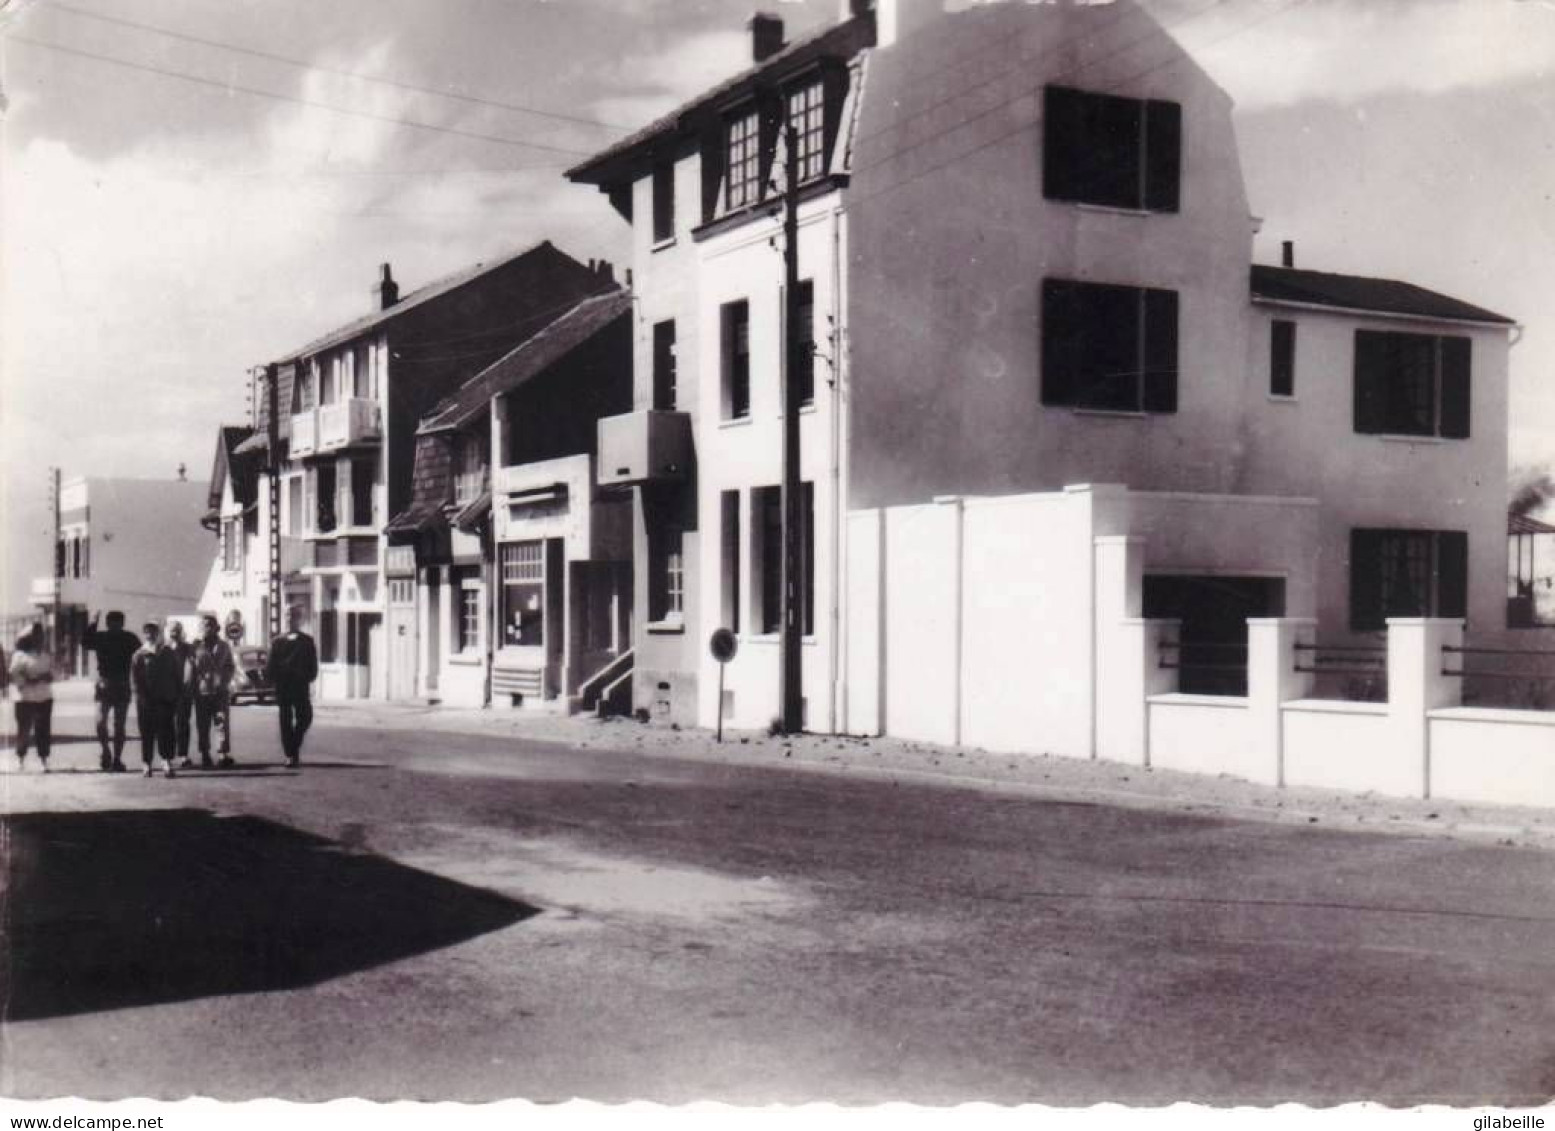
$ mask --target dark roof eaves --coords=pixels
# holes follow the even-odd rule
[[[1255,303],[1329,312],[1361,313],[1384,318],[1397,318],[1415,321],[1516,327],[1516,320],[1437,292],[1397,280],[1258,264],[1253,264],[1249,274],[1250,299]],[[1409,292],[1405,297],[1397,295],[1368,298],[1323,292],[1321,288],[1325,285],[1376,290],[1384,287]]]

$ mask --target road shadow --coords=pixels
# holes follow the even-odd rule
[[[9,952],[0,967],[0,998],[7,1021],[22,1021],[218,996],[297,988],[457,943],[528,919],[538,908],[395,863],[283,825],[250,816],[220,817],[195,808],[166,810],[28,813],[0,817],[0,843],[7,845],[4,937],[0,946]]]

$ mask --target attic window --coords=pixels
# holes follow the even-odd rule
[[[761,198],[760,173],[761,159],[760,118],[758,112],[752,110],[729,121],[727,129],[727,208],[734,209],[756,202]]]
[[[824,82],[818,78],[794,90],[787,97],[788,123],[796,129],[798,142],[796,157],[800,183],[812,180],[824,174],[826,161]]]

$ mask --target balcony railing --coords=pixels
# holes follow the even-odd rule
[[[599,455],[598,478],[601,486],[617,486],[658,482],[664,483],[685,481],[690,474],[693,452],[689,414],[681,412],[640,411],[601,419],[598,424]]]
[[[316,409],[311,409],[293,415],[291,421],[290,454],[295,457],[308,455],[318,451],[318,422]]]
[[[328,451],[363,443],[375,442],[381,439],[379,406],[374,400],[352,397],[336,403],[320,406],[318,410],[317,451]]]

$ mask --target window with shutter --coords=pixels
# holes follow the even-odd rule
[[[1354,429],[1363,434],[1414,435],[1461,439],[1469,437],[1471,384],[1471,340],[1465,337],[1361,330],[1355,332],[1354,369]]]
[[[1043,283],[1042,316],[1042,400],[1046,405],[1131,412],[1170,413],[1177,412],[1179,302],[1175,291],[1049,279]]]
[[[1388,617],[1467,617],[1468,538],[1466,532],[1399,529],[1353,529],[1350,537],[1350,627],[1356,631],[1379,631],[1385,628]]]
[[[1182,123],[1181,106],[1171,102],[1142,100],[1048,85],[1044,93],[1044,195],[1050,199],[1148,211],[1176,212],[1180,205]]]

